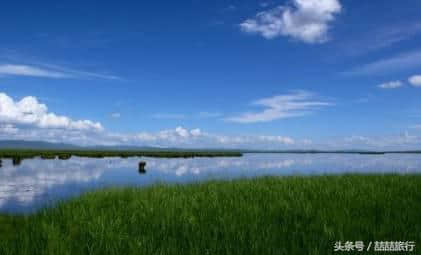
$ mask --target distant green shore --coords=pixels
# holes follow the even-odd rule
[[[117,157],[123,158],[134,157],[174,158],[214,157],[240,157],[248,153],[263,153],[286,154],[365,154],[372,155],[395,154],[403,154],[407,153],[412,154],[421,154],[421,151],[373,151],[345,150],[334,151],[312,150],[276,150],[272,151],[252,150],[206,150],[202,149],[192,150],[185,149],[153,150],[91,150],[77,149],[73,150],[45,149],[0,149],[0,159],[13,159],[14,164],[19,164],[23,160],[38,157],[45,159],[58,159],[65,160],[71,158],[72,156],[94,158]]]
[[[56,158],[65,160],[70,158],[73,156],[94,158],[117,157],[125,158],[130,157],[145,157],[168,158],[182,158],[205,157],[241,157],[242,153],[234,151],[186,151],[137,151],[133,151],[115,150],[117,151],[101,150],[96,151],[94,150],[51,150],[19,149],[0,149],[0,159],[5,158],[10,158],[16,161],[38,157],[45,159],[54,159]]]
[[[70,201],[64,202],[53,208],[44,209],[33,215],[22,216],[0,215],[0,254],[210,254],[338,254],[333,251],[336,241],[363,241],[367,244],[371,241],[415,241],[418,254],[421,243],[421,175],[346,175],[342,176],[299,177],[269,177],[228,181],[212,181],[199,184],[177,185],[157,185],[146,188],[107,189],[88,193]],[[371,251],[362,254],[380,254]]]

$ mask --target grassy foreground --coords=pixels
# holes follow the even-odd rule
[[[160,184],[149,188],[109,189],[86,194],[81,197],[29,216],[0,215],[0,254],[225,254],[333,254],[334,241],[414,241],[421,246],[421,176],[401,176],[395,175],[373,176],[346,175],[348,176],[292,177],[281,178],[271,177],[230,181],[216,181],[200,184],[165,186]],[[421,247],[416,247],[415,255]]]

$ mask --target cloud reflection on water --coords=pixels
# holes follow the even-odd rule
[[[98,159],[73,157],[68,160],[52,160],[32,159],[24,160],[20,166],[13,166],[11,160],[3,160],[3,165],[0,169],[0,211],[27,211],[34,207],[39,207],[50,201],[75,196],[86,190],[107,186],[146,185],[157,182],[187,182],[212,178],[223,179],[241,177],[250,177],[266,175],[304,175],[337,174],[348,172],[366,173],[379,172],[396,172],[400,173],[421,172],[421,157],[415,154],[385,155],[301,154],[246,154],[242,158],[205,158],[183,159],[170,159],[142,158],[147,162],[145,175],[140,176],[137,172],[137,165],[140,159],[136,158],[121,159],[117,158]]]

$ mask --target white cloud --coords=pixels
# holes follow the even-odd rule
[[[415,75],[411,76],[408,80],[408,81],[412,86],[417,87],[421,87],[421,75]]]
[[[196,129],[192,129],[190,132],[191,135],[194,136],[200,136],[201,134],[201,130],[197,128]]]
[[[292,5],[286,6],[279,6],[270,10],[258,13],[255,18],[245,20],[244,22],[240,24],[240,28],[245,32],[261,34],[264,38],[270,39],[282,36],[287,36],[309,43],[320,43],[328,41],[328,31],[330,27],[329,23],[335,19],[335,15],[341,12],[342,7],[338,0],[292,0]]]
[[[177,135],[179,135],[181,137],[186,138],[184,137],[189,137],[190,135],[191,134],[187,131],[189,130],[187,130],[182,127],[177,127],[175,131],[176,131]]]
[[[214,118],[219,117],[223,114],[216,112],[200,112],[198,115],[199,118]]]
[[[117,113],[112,113],[111,116],[113,118],[120,118],[121,116],[121,114],[116,112]]]
[[[44,64],[39,66],[27,65],[5,64],[0,65],[0,75],[13,76],[41,77],[45,78],[66,79],[99,79],[118,80],[122,80],[119,77],[110,75],[101,74],[90,72],[74,70],[53,65]]]
[[[46,68],[64,73],[69,77],[76,79],[94,79],[113,80],[125,80],[122,78],[114,75],[92,72],[77,70],[61,66],[49,64],[42,63],[40,65]]]
[[[297,91],[289,94],[279,95],[269,98],[264,98],[256,101],[252,103],[252,105],[259,106],[263,106],[265,109],[259,112],[249,112],[241,114],[241,115],[228,118],[225,120],[232,122],[244,123],[267,122],[279,119],[301,116],[309,113],[316,109],[326,106],[332,105],[332,103],[321,101],[315,100],[314,97],[315,97],[312,93],[304,91]]]
[[[353,56],[362,54],[386,48],[399,43],[413,38],[421,33],[421,23],[403,22],[404,23],[392,24],[384,24],[380,27],[377,25],[372,27],[375,29],[370,29],[369,25],[363,33],[357,37],[353,37],[346,40],[340,42],[341,55],[345,54]]]
[[[290,138],[291,137],[275,136],[259,136],[258,139],[264,142],[266,141],[269,142],[278,142],[282,144],[288,144],[290,145],[295,143],[294,139]]]
[[[255,135],[242,136],[213,134],[205,132],[197,128],[190,130],[180,126],[176,128],[164,130],[157,132],[142,132],[132,135],[125,135],[125,142],[139,145],[139,144],[151,146],[164,147],[179,147],[202,148],[271,148],[282,148],[283,146],[300,145],[308,145],[308,140],[296,141],[293,138],[285,136]],[[121,135],[118,139],[122,139]]]
[[[184,119],[187,117],[183,114],[175,114],[169,113],[171,114],[167,113],[157,113],[151,116],[156,119]]]
[[[50,70],[24,65],[15,65],[8,64],[4,65],[0,65],[0,74],[4,75],[23,76],[41,77],[52,78],[71,78],[67,74]]]
[[[9,124],[0,124],[0,134],[2,133],[8,135],[12,135],[17,134],[19,130],[13,125]]]
[[[302,143],[305,145],[312,145],[313,143],[313,141],[309,139],[306,139],[302,140]]]
[[[403,86],[403,83],[400,81],[391,81],[389,82],[383,83],[377,86],[380,88],[385,89],[393,89],[398,88]]]
[[[230,5],[222,10],[224,12],[230,11],[234,11],[238,9],[237,6],[230,4],[232,5]]]
[[[265,8],[271,5],[271,3],[267,2],[260,2],[259,5],[260,7]]]
[[[199,128],[189,130],[183,127],[179,126],[172,130],[163,130],[156,133],[149,133],[143,132],[135,135],[135,138],[141,141],[153,141],[158,142],[160,146],[165,146],[165,142],[176,143],[190,143],[196,138],[202,136],[206,136],[206,134],[203,134]]]
[[[352,135],[354,136],[346,137],[344,138],[345,142],[350,143],[363,142],[365,143],[370,141],[370,139],[366,137],[357,135]]]
[[[356,135],[334,139],[329,141],[329,139],[319,144],[319,147],[334,149],[358,149],[381,150],[409,150],[418,149],[421,144],[421,137],[414,135],[408,133],[410,132],[406,131],[400,134],[396,134],[380,136],[370,136]]]
[[[230,135],[214,134],[203,131],[197,128],[189,129],[180,126],[173,129],[168,129],[155,132],[142,132],[130,134],[126,133],[94,132],[89,132],[85,130],[51,129],[32,127],[22,127],[10,124],[5,124],[0,121],[0,139],[34,140],[38,140],[54,142],[62,142],[83,145],[122,145],[151,146],[165,148],[171,147],[186,148],[204,148],[247,149],[279,150],[292,149],[320,149],[324,150],[333,149],[372,149],[376,150],[391,149],[417,149],[421,144],[421,137],[415,135],[411,135],[407,132],[398,135],[371,137],[357,135],[348,137],[341,137],[333,139],[328,138],[321,141],[317,141],[304,138],[296,139],[288,136],[276,135]],[[415,125],[410,128],[420,129],[420,125]]]
[[[0,93],[0,139],[39,140],[54,142],[62,142],[83,145],[129,145],[167,147],[194,148],[285,149],[321,149],[372,148],[377,149],[382,148],[393,148],[407,149],[418,148],[421,144],[421,137],[404,132],[404,134],[378,137],[353,136],[346,138],[342,138],[331,141],[328,139],[320,142],[303,138],[296,139],[286,135],[228,135],[208,133],[198,128],[189,129],[181,126],[175,128],[152,132],[124,133],[112,133],[104,130],[100,123],[87,120],[74,120],[66,116],[62,116],[49,112],[46,105],[38,102],[37,98],[29,96],[18,100],[13,99],[4,93]],[[246,123],[302,115],[320,107],[330,105],[331,103],[314,100],[314,95],[304,90],[292,93],[258,100],[253,103],[256,105],[266,107],[262,112],[238,116],[234,120]],[[415,125],[410,128],[419,129],[421,125]]]
[[[206,112],[205,111],[201,112],[192,114],[187,114],[167,113],[157,113],[152,115],[152,118],[157,119],[167,119],[171,120],[171,119],[175,120],[190,119],[197,118],[201,119],[212,118],[216,118],[222,116],[222,114],[217,112]]]
[[[342,74],[349,75],[370,75],[377,74],[392,73],[401,70],[411,69],[421,67],[421,51],[415,51],[407,53],[401,54],[390,58],[382,59],[355,68],[350,71],[345,72]]]
[[[102,131],[103,127],[100,123],[87,120],[73,120],[69,117],[56,115],[56,114],[49,112],[46,105],[38,102],[37,98],[30,96],[25,97],[18,101],[16,101],[4,93],[0,93],[0,124],[9,128],[29,127],[36,128],[76,130],[95,131]]]

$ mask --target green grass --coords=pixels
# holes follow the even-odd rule
[[[193,254],[333,254],[334,241],[414,241],[421,246],[421,176],[377,175],[362,176],[357,175],[345,176],[293,177],[280,178],[272,177],[231,181],[213,181],[201,184],[177,185],[158,185],[146,188],[107,189],[86,194],[74,200],[62,203],[55,208],[45,209],[34,215],[22,216],[0,215],[0,254]]]

